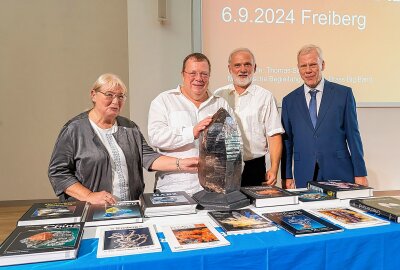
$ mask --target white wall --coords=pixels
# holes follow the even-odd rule
[[[191,53],[191,1],[185,0],[167,0],[167,21],[162,25],[158,20],[158,0],[128,0],[128,29],[129,51],[129,67],[130,111],[131,119],[138,124],[147,140],[147,117],[150,103],[159,93],[176,87],[181,81],[181,77],[180,73],[184,57]],[[146,185],[146,192],[152,191],[154,184],[154,173],[145,173]]]

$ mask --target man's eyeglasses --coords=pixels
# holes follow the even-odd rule
[[[125,101],[127,97],[125,94],[116,94],[112,92],[106,92],[96,91],[99,93],[103,94],[107,100],[111,101],[115,99],[116,97],[118,101]]]
[[[189,77],[194,78],[198,77],[197,76],[197,75],[201,75],[199,76],[203,79],[205,79],[209,78],[210,74],[206,72],[187,72],[185,71],[183,72],[189,75]]]

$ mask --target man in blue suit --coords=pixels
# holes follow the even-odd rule
[[[282,123],[285,130],[284,138],[284,146],[281,164],[281,174],[284,188],[306,187],[307,181],[341,180],[356,183],[368,186],[366,167],[363,157],[363,149],[357,121],[355,100],[351,88],[324,80],[322,75],[325,65],[321,49],[314,45],[306,45],[299,51],[297,56],[299,73],[305,84],[285,96],[282,103]],[[294,160],[294,166],[291,165]]]

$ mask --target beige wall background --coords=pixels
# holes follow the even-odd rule
[[[107,72],[118,73],[130,88],[129,99],[123,114],[138,123],[143,133],[147,138],[147,115],[150,101],[161,92],[175,87],[181,82],[180,71],[183,58],[192,51],[191,36],[191,1],[181,0],[169,0],[167,7],[167,21],[162,25],[158,20],[158,0],[56,0],[1,0],[0,5],[0,188],[0,201],[55,198],[47,177],[47,166],[57,136],[63,124],[77,114],[91,107],[89,92],[91,85],[100,74]],[[400,177],[397,171],[400,142],[397,138],[400,133],[400,127],[397,123],[400,116],[400,108],[358,108],[359,124],[363,142],[370,183],[376,190],[400,189]],[[149,172],[146,176],[146,191],[153,189],[154,175]]]

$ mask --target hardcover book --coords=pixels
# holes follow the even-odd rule
[[[52,224],[23,226],[19,226],[9,235],[0,248],[0,266],[21,264],[70,259],[76,258],[82,235],[82,223],[77,223],[73,224]]]
[[[251,233],[256,232],[263,232],[277,230],[277,227],[269,220],[259,215],[250,209],[239,209],[241,210],[222,211],[218,211],[208,212],[208,214],[228,235],[237,234]]]
[[[360,199],[356,199],[350,200],[350,205],[357,208],[374,214],[385,218],[395,222],[400,223],[400,200],[396,198],[390,197],[378,197],[376,198]]]
[[[321,216],[336,224],[348,229],[352,229],[359,228],[377,226],[384,225],[388,225],[389,222],[374,217],[361,212],[354,209],[348,208],[339,207],[335,208],[325,208],[317,209],[313,210],[316,214]]]
[[[33,204],[23,216],[18,220],[17,226],[37,225],[44,224],[74,223],[83,222],[85,219],[85,217],[89,204],[85,202],[78,201],[74,202],[65,202],[43,203],[37,203]]]
[[[266,186],[257,186],[241,187],[241,191],[249,197],[256,208],[257,207],[275,206],[279,205],[298,204],[298,196],[290,192],[278,187],[274,186],[270,186],[264,185]]]
[[[290,192],[297,195],[298,197],[299,202],[304,203],[319,202],[317,203],[326,202],[333,202],[338,201],[338,199],[334,197],[330,196],[325,193],[320,192],[318,191],[306,189],[299,189],[297,190],[291,190]]]
[[[298,209],[300,210],[284,211],[280,212],[266,213],[262,215],[268,218],[287,231],[292,234],[296,237],[308,236],[320,234],[334,233],[343,231],[343,229],[308,212],[302,209]]]
[[[172,215],[187,214],[191,214],[196,213],[197,202],[189,196],[186,192],[182,191],[178,191],[176,192],[154,193],[144,193],[141,197],[141,199],[144,211],[144,215],[147,217],[161,216]]]
[[[143,222],[143,218],[139,201],[120,201],[115,204],[111,205],[90,205],[86,219],[85,227],[107,225]]]
[[[373,190],[371,187],[363,186],[358,184],[345,182],[337,180],[329,180],[327,181],[318,182],[314,181],[310,181],[307,185],[308,189],[326,193],[327,195],[341,199],[345,199],[363,197],[369,197],[373,196]]]
[[[162,226],[162,229],[172,252],[177,252],[198,249],[210,248],[229,245],[231,244],[213,227],[209,223],[205,222],[203,223],[193,223],[181,225],[170,225]]]
[[[131,225],[129,224],[122,224],[124,225],[107,226],[99,227],[98,232],[99,238],[98,245],[97,258],[129,255],[163,251],[154,228],[152,225],[136,224]]]

